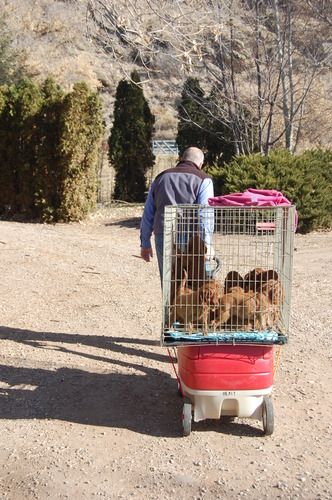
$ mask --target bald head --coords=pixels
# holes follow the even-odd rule
[[[200,168],[202,167],[204,160],[204,155],[202,151],[199,148],[195,147],[188,147],[184,152],[181,158],[182,161],[190,161],[194,163]]]

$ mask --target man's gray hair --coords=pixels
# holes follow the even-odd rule
[[[199,148],[195,147],[189,147],[184,151],[182,157],[180,158],[184,161],[190,161],[194,163],[198,166],[201,167],[204,161],[204,154]]]

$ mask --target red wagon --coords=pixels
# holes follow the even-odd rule
[[[275,346],[287,343],[289,327],[295,207],[289,206],[259,207],[220,207],[183,205],[165,207],[164,245],[162,346],[176,349],[177,366],[176,371],[180,390],[185,399],[182,418],[184,435],[190,434],[192,421],[230,417],[252,418],[262,421],[265,435],[272,434],[274,426],[274,415],[271,394],[273,387]]]
[[[219,345],[217,346],[186,346],[177,348],[178,370],[178,378],[181,392],[185,399],[183,410],[183,429],[184,435],[189,435],[191,431],[192,418],[195,422],[205,419],[219,419],[223,417],[234,417],[251,418],[262,420],[265,434],[272,434],[274,426],[274,417],[272,400],[269,396],[273,386],[273,371],[274,359],[273,346],[235,345]]]

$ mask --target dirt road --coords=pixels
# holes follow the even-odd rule
[[[291,342],[284,348],[273,391],[276,425],[272,437],[263,437],[260,422],[249,420],[223,424],[213,421],[195,424],[194,430],[188,438],[181,437],[181,400],[177,395],[177,386],[166,351],[159,346],[161,295],[156,262],[147,265],[138,256],[138,225],[141,211],[141,207],[101,213],[85,224],[47,226],[0,221],[1,358],[0,377],[0,497],[6,499],[89,499],[101,497],[109,499],[128,498],[151,499],[267,499],[276,498],[331,499],[331,413],[331,313],[332,233],[318,233],[296,237]]]

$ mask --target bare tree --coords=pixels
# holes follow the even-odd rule
[[[329,27],[331,28],[332,26],[332,4],[330,0],[306,0],[306,3],[311,10],[313,14],[325,24]]]
[[[306,18],[306,25],[300,37],[295,31],[295,19],[299,19],[300,14],[304,15],[306,12],[302,10],[299,11],[299,7],[303,7],[300,3],[296,4],[290,0],[283,1],[283,9],[281,9],[279,0],[272,0],[272,5],[274,17],[277,49],[279,67],[282,93],[281,96],[284,124],[284,129],[282,132],[285,137],[285,147],[291,151],[295,150],[300,136],[304,109],[307,97],[317,77],[324,68],[330,55],[327,51],[319,54],[310,47],[311,41],[309,37],[310,30],[309,25],[310,19]],[[294,66],[295,61],[298,69],[296,75]],[[302,36],[307,35],[304,46]]]
[[[328,27],[330,21],[329,12],[324,10],[324,0],[230,0],[115,0],[88,0],[87,23],[91,36],[107,50],[118,62],[127,76],[125,61],[129,59],[141,68],[147,79],[162,78],[164,65],[167,61],[174,65],[177,74],[184,79],[190,74],[200,76],[206,85],[213,89],[213,99],[208,108],[205,102],[203,111],[230,129],[234,140],[235,151],[239,154],[251,152],[256,143],[260,151],[267,153],[273,145],[283,143],[289,150],[294,151],[300,139],[305,119],[306,104],[317,78],[330,67],[330,44],[322,39],[317,43],[318,28],[322,22]]]

